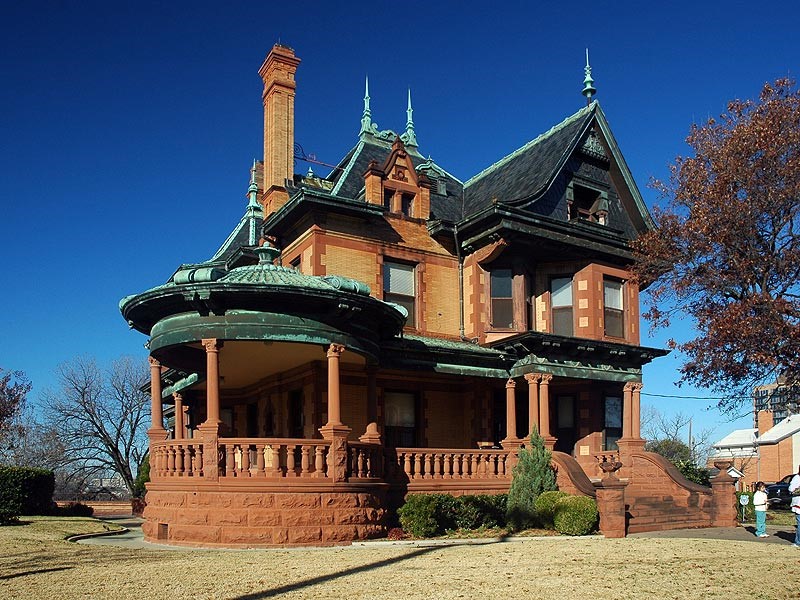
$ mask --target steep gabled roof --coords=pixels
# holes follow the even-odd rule
[[[553,180],[593,119],[597,103],[595,102],[580,110],[546,132],[537,137],[468,180],[464,185],[465,195],[465,216],[475,213],[490,204],[494,198],[506,203],[532,198],[542,193]]]
[[[765,433],[757,439],[757,445],[769,445],[776,444],[786,438],[794,435],[800,431],[800,415],[790,415]]]

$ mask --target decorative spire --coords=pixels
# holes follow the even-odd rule
[[[415,134],[412,113],[413,115],[410,87],[408,91],[407,108],[407,116],[406,131],[403,140],[406,146],[416,147],[418,146]]]
[[[582,95],[586,97],[587,102],[587,106],[591,103],[592,97],[597,91],[593,85],[594,81],[591,75],[592,70],[589,61],[589,53],[587,47],[586,52],[586,59],[584,87],[582,91]]]
[[[365,79],[365,89],[364,106],[359,135],[372,132],[372,127],[370,105],[369,87],[368,80],[368,75]]]
[[[249,222],[248,243],[249,246],[256,246],[258,242],[258,222],[262,214],[262,208],[257,198],[258,192],[258,187],[255,179],[256,175],[257,162],[254,158],[253,165],[250,170],[250,181],[248,189],[248,196],[249,200],[247,210],[247,218]]]

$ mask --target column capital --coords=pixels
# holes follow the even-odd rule
[[[623,390],[627,392],[632,392],[637,384],[634,382],[628,382],[623,386]]]
[[[206,353],[214,352],[218,352],[221,345],[217,338],[210,338],[208,339],[202,339],[201,342],[204,349]]]
[[[159,361],[155,358],[153,356],[149,356],[148,358],[148,362],[149,362],[151,368],[159,368],[160,370],[161,365],[160,361]]]
[[[541,383],[544,385],[548,385],[553,378],[553,374],[542,374],[541,377]]]
[[[173,392],[172,395],[174,400],[182,401],[183,399],[183,394],[180,392]]]
[[[634,383],[632,388],[634,392],[641,392],[641,391],[643,387],[643,383]]]
[[[507,389],[516,387],[516,383],[514,379],[513,378],[509,378],[507,381],[505,386]]]
[[[345,350],[345,346],[340,344],[331,343],[327,350],[326,356],[329,358],[335,357],[339,357]]]
[[[541,374],[537,373],[526,373],[525,375],[524,373],[524,378],[529,384],[533,384],[537,383],[541,380],[542,376]]]

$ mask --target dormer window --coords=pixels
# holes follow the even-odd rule
[[[414,205],[415,195],[412,193],[403,193],[401,197],[401,213],[407,217],[414,217]]]
[[[383,204],[387,211],[392,212],[393,208],[394,190],[390,189],[384,189],[383,194]]]
[[[568,215],[569,221],[580,220],[584,220],[598,223],[602,225],[608,224],[608,197],[607,193],[585,185],[582,185],[573,181],[568,185],[567,192]]]

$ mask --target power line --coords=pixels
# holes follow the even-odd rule
[[[719,397],[697,396],[684,396],[676,395],[658,394],[646,392],[639,392],[644,396],[660,397],[665,398],[686,399],[709,400],[717,401],[724,400],[751,400],[753,396],[741,396]]]

